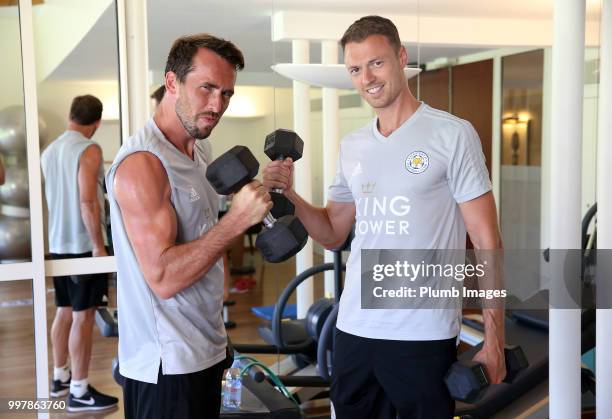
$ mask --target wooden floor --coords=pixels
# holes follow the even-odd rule
[[[0,398],[35,398],[35,365],[34,330],[31,281],[0,282]],[[228,331],[233,342],[256,343],[264,343],[258,338],[257,330],[260,320],[250,312],[252,306],[273,305],[286,284],[296,274],[293,260],[278,264],[264,264],[257,253],[251,256],[246,255],[245,259],[256,267],[257,286],[246,294],[231,294],[230,298],[236,301],[236,305],[230,308],[230,317],[237,323],[237,327]],[[106,338],[101,335],[97,327],[94,327],[94,343],[89,375],[90,383],[102,392],[122,398],[121,388],[115,384],[111,374],[111,363],[117,352],[117,338]],[[86,418],[101,418],[116,419],[123,418],[122,399],[118,407],[115,411],[91,414],[50,414],[52,419],[67,418],[75,419]],[[48,278],[47,283],[47,322],[49,331],[55,311],[52,280]],[[315,299],[323,296],[322,275],[315,278]],[[49,353],[49,375],[52,379],[52,366],[51,342],[48,339]],[[261,357],[264,362],[270,363],[276,360],[275,356]],[[19,414],[20,419],[35,418],[35,415]],[[15,417],[12,413],[0,414],[1,419]],[[114,289],[111,288],[111,304],[114,299]],[[315,257],[315,263],[321,263],[321,257]]]

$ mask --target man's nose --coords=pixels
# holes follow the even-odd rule
[[[362,82],[365,87],[375,81],[375,77],[372,71],[367,67],[366,66],[362,72]]]
[[[223,110],[224,102],[224,98],[221,92],[215,92],[210,96],[207,108],[208,108],[208,110],[212,112],[219,113]]]

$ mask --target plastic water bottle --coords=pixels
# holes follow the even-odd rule
[[[223,406],[232,409],[238,409],[241,405],[241,391],[242,387],[240,371],[240,364],[239,360],[235,360],[232,365],[227,371],[225,377],[225,384],[223,394]]]

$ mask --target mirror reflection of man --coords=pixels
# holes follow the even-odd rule
[[[44,150],[41,157],[42,168],[45,181],[45,192],[49,213],[48,232],[49,250],[53,259],[62,259],[107,256],[107,239],[104,224],[105,217],[103,188],[104,184],[103,160],[101,147],[91,139],[100,125],[103,105],[99,99],[91,95],[74,97],[70,111],[68,129]],[[51,331],[54,365],[52,389],[50,393],[52,397],[59,397],[70,393],[67,405],[67,411],[95,411],[115,406],[119,399],[97,392],[88,382],[88,372],[92,346],[92,334],[96,309],[106,294],[108,286],[106,274],[95,274],[58,277],[54,278],[55,297],[57,309]],[[70,355],[72,372],[68,366],[68,355]]]
[[[154,111],[155,111],[161,102],[165,94],[166,89],[165,88],[165,84],[161,84],[150,96],[150,98],[152,101]]]

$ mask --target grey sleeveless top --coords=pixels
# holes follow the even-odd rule
[[[114,195],[113,181],[117,168],[126,157],[135,152],[149,152],[159,159],[166,171],[171,188],[171,201],[177,216],[177,244],[193,241],[204,234],[217,223],[218,196],[205,178],[205,172],[211,158],[208,140],[198,141],[194,150],[194,161],[181,153],[166,139],[152,118],[142,129],[124,143],[107,174],[107,180],[114,248],[117,262],[117,290],[119,314],[119,357],[121,374],[132,379],[150,383],[156,383],[161,362],[163,374],[184,374],[203,370],[223,360],[225,356],[226,334],[222,317],[223,291],[223,264],[221,259],[196,283],[166,300],[155,295],[145,280],[125,230],[121,212]]]
[[[80,197],[78,183],[78,172],[81,157],[86,148],[97,143],[75,131],[67,130],[47,147],[41,155],[41,162],[42,170],[45,180],[45,193],[48,209],[48,230],[49,252],[60,254],[79,254],[92,251],[92,241],[82,219],[80,204]],[[97,197],[100,208],[100,224],[105,246],[107,243],[105,220],[106,220],[103,190],[104,182],[104,169],[101,163],[97,177]]]

